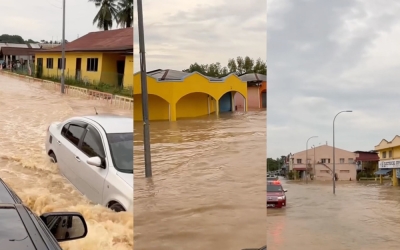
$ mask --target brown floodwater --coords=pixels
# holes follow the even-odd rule
[[[57,166],[49,162],[44,146],[46,131],[51,122],[60,121],[76,115],[94,114],[94,106],[101,113],[111,113],[132,116],[132,111],[112,109],[96,101],[62,95],[52,90],[43,89],[39,83],[28,82],[5,76],[0,74],[0,103],[2,120],[0,124],[0,178],[4,179],[16,192],[29,207],[38,214],[54,211],[77,211],[82,213],[86,219],[89,231],[87,237],[83,239],[69,242],[61,243],[63,249],[97,250],[104,249],[112,249],[131,250],[133,246],[133,213],[115,213],[101,206],[92,204],[83,196],[63,177],[59,174]]]
[[[282,181],[284,189],[288,189],[287,195],[287,209],[267,209],[267,234],[268,250],[347,250],[375,250],[379,249],[390,250],[399,249],[400,239],[400,187],[393,187],[388,183],[381,185],[374,182],[337,182],[336,195],[333,195],[332,182],[312,182],[308,184],[301,182]]]
[[[135,122],[134,146],[135,220],[135,250],[172,250],[189,249],[194,250],[217,249],[239,250],[245,248],[259,248],[266,244],[265,184],[266,168],[266,111],[254,111],[245,113],[223,114],[218,120],[214,115],[207,118],[172,122],[150,122],[153,177],[149,179],[144,178],[144,168],[142,122]]]

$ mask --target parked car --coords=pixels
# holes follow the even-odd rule
[[[117,212],[124,211],[128,211],[133,212],[133,119],[130,117],[125,117],[110,115],[95,115],[91,116],[74,117],[62,122],[56,122],[51,124],[48,129],[46,139],[46,151],[52,161],[58,164],[60,171],[82,194],[95,203],[103,205]]]
[[[288,191],[284,189],[283,188],[280,181],[278,180],[274,180],[272,181],[267,181],[267,208],[279,208],[286,207],[287,203],[287,199],[285,193]]]
[[[57,242],[69,241],[79,239],[86,237],[88,231],[85,219],[80,213],[72,212],[56,212],[43,214],[39,217],[27,207],[23,205],[20,198],[7,186],[5,182],[0,179],[0,235],[1,249],[8,249],[63,250]]]

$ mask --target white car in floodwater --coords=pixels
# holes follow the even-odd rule
[[[60,171],[82,194],[95,203],[103,205],[117,212],[124,211],[128,211],[133,212],[133,119],[129,117],[125,117],[108,115],[95,115],[91,116],[74,117],[62,122],[56,122],[51,124],[48,129],[46,139],[46,151],[52,161],[58,164]]]

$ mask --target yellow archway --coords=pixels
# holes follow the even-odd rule
[[[169,120],[169,104],[166,100],[156,95],[150,94],[148,95],[149,115],[149,120]],[[134,121],[142,121],[143,119],[142,106],[142,98],[141,94],[135,94],[134,97]]]
[[[216,103],[215,99],[210,94],[202,92],[192,92],[194,93],[189,93],[181,97],[176,103],[176,119],[183,118],[190,118],[202,116],[210,114],[215,112],[216,108]]]

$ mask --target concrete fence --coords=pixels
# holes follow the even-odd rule
[[[69,85],[65,85],[65,94],[72,96],[78,97],[87,98],[91,100],[96,100],[110,106],[113,106],[120,109],[124,109],[133,110],[133,98],[126,97],[98,91],[79,87]],[[0,74],[34,83],[39,83],[45,89],[52,90],[60,92],[61,90],[61,85],[60,83],[47,80],[40,79],[24,75],[17,74],[7,71],[0,69]]]

